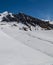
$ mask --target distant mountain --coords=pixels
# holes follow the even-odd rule
[[[0,13],[0,22],[15,22],[23,24],[29,28],[31,31],[31,27],[32,27],[36,28],[37,26],[42,28],[43,29],[49,30],[53,29],[53,24],[50,23],[50,21],[47,21],[36,18],[33,17],[25,14],[23,13],[14,14],[6,11],[2,13]]]

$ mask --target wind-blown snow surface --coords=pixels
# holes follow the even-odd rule
[[[51,65],[53,64],[53,57],[50,56],[53,56],[53,43],[52,45],[53,42],[52,37],[53,39],[52,33],[53,35],[53,31],[35,31],[37,32],[33,31],[26,31],[28,32],[20,30],[19,29],[17,25],[17,27],[13,26],[11,25],[13,24],[5,23],[7,24],[3,23],[5,24],[0,25],[0,65],[41,65],[39,64],[44,65],[48,64],[46,65],[50,64],[48,65],[52,64]],[[42,53],[43,52],[45,53]]]
[[[33,48],[28,47],[17,41],[7,35],[0,30],[0,65],[36,65],[44,62],[48,62],[49,60],[49,62],[53,60],[53,58],[50,57],[36,50],[31,49]]]

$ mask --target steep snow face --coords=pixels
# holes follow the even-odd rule
[[[40,52],[40,51],[35,50],[23,44],[20,42],[19,41],[12,38],[12,37],[9,36],[0,30],[0,65],[39,65],[39,64],[49,63],[49,64],[52,62],[53,62],[53,58],[52,57],[48,56]],[[50,62],[50,63],[49,62]],[[53,63],[52,64],[53,64]]]
[[[7,24],[2,25],[4,24],[0,24],[0,29],[4,32],[11,36],[17,40],[21,41],[22,43],[34,49],[36,49],[48,55],[53,57],[53,49],[52,51],[53,47],[53,30],[35,30],[29,31],[31,30],[25,31],[22,29],[21,30],[22,27],[23,25],[19,24],[20,25],[18,26],[18,24],[16,23],[17,24],[13,23],[5,23]],[[20,28],[19,26],[21,26]],[[33,27],[33,29],[34,29],[34,28]]]

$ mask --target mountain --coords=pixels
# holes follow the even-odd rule
[[[43,20],[36,18],[33,17],[25,14],[23,13],[14,14],[6,11],[7,12],[0,13],[0,65],[53,65],[53,26],[52,28],[53,24],[53,23],[49,21]]]
[[[5,22],[3,21],[8,22],[15,22],[20,23],[28,27],[26,29],[26,27],[22,27],[26,30],[28,28],[30,30],[32,30],[31,27],[34,27],[35,31],[37,27],[42,29],[49,30],[53,29],[53,24],[50,23],[50,21],[46,21],[36,18],[33,17],[25,14],[23,13],[14,14],[6,11],[2,13],[0,13],[0,22]]]

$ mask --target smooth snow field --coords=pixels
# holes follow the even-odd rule
[[[46,30],[40,31],[42,30],[38,31],[27,31],[19,30],[18,27],[14,27],[13,25],[13,27],[8,24],[6,25],[0,25],[0,65],[53,65],[53,31],[52,30],[50,31],[44,31]]]

